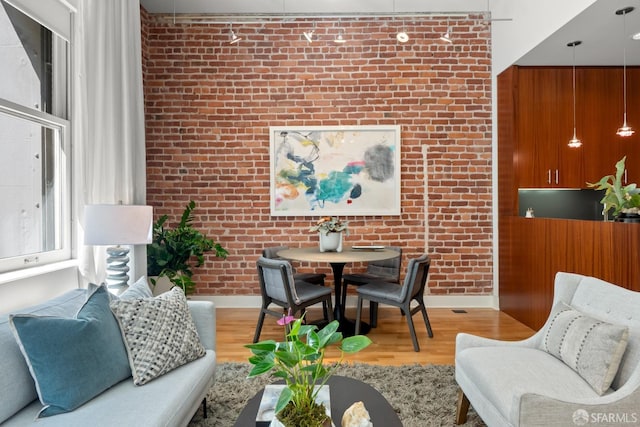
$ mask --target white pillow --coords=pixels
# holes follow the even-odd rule
[[[586,380],[599,395],[603,395],[609,388],[617,372],[628,342],[628,330],[626,326],[612,324],[591,317],[573,308],[562,302],[558,302],[554,307],[551,314],[549,323],[541,344],[542,349],[558,358],[578,373],[582,378]]]
[[[110,306],[119,324],[127,351],[130,365],[135,385],[142,385],[182,365],[201,357],[205,354],[205,349],[201,343],[184,294],[180,288],[175,288],[154,298],[149,298],[126,300],[116,300],[111,302]]]

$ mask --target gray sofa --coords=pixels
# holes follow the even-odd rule
[[[461,333],[456,338],[455,377],[461,390],[457,423],[465,422],[469,402],[488,426],[565,426],[590,424],[609,425],[640,425],[640,294],[591,277],[559,272],[555,280],[554,309],[542,329],[527,340],[512,342],[493,340]],[[626,347],[613,345],[602,338],[602,328],[628,330],[628,335],[623,331],[618,342],[623,342],[626,336]],[[606,373],[600,389],[589,382],[596,366],[604,367]],[[591,326],[583,328],[582,339],[569,342],[578,322],[588,326],[587,321],[592,321]],[[614,362],[594,363],[594,355],[614,360],[618,353],[620,364]],[[550,353],[554,339],[563,350],[560,358]],[[564,314],[574,317],[563,324]],[[567,363],[567,359],[574,356],[576,363]],[[573,308],[568,310],[561,302]],[[565,312],[556,310],[559,305]]]
[[[117,384],[73,411],[35,420],[38,411],[42,408],[28,367],[9,327],[8,316],[0,316],[0,426],[25,426],[29,425],[74,427],[95,426],[186,426],[200,406],[212,384],[216,364],[215,341],[215,308],[213,303],[208,301],[187,301],[202,344],[206,350],[205,356],[180,367],[142,386],[135,386],[131,377]],[[56,316],[73,317],[86,300],[86,290],[75,289],[37,306],[15,312]]]

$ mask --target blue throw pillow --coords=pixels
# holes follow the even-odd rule
[[[71,411],[117,383],[131,376],[127,354],[117,322],[109,307],[110,299],[106,288],[101,285],[88,299],[79,311],[75,318],[45,317],[30,315],[10,315],[10,325],[34,379],[39,398],[44,407],[37,416],[44,417]]]

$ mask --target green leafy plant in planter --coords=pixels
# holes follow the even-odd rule
[[[286,385],[279,397],[275,407],[276,416],[285,427],[316,427],[332,424],[326,414],[324,405],[316,402],[319,386],[324,385],[340,364],[342,357],[339,362],[329,366],[323,364],[326,346],[337,345],[341,351],[342,356],[346,353],[355,353],[370,345],[371,341],[367,336],[359,335],[343,338],[342,333],[337,331],[339,325],[338,321],[334,320],[321,329],[314,325],[304,325],[302,318],[296,319],[290,314],[277,321],[278,324],[285,327],[285,341],[279,342],[268,340],[244,346],[250,349],[253,355],[248,360],[253,366],[248,377],[271,373],[274,377],[285,380]]]
[[[192,279],[193,273],[192,269],[203,265],[205,252],[214,251],[217,257],[226,258],[228,255],[228,251],[198,230],[193,227],[195,201],[190,201],[187,205],[178,224],[175,228],[164,228],[169,216],[163,215],[154,223],[152,243],[147,245],[147,274],[154,287],[157,281],[153,277],[167,277],[173,285],[181,287],[186,295],[194,292],[196,284]]]
[[[616,163],[616,171],[615,175],[607,175],[603,177],[596,183],[591,183],[587,182],[588,186],[597,190],[605,190],[605,194],[599,203],[603,204],[603,215],[607,215],[610,210],[613,210],[613,216],[616,218],[626,215],[638,215],[640,212],[640,195],[638,192],[636,183],[622,185],[622,177],[624,176],[626,156]]]

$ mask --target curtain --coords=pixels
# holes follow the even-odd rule
[[[140,1],[124,0],[80,0],[76,22],[73,43],[73,71],[72,134],[74,174],[73,178],[74,188],[73,192],[77,255],[80,273],[85,282],[102,283],[105,278],[106,253],[104,248],[89,247],[83,244],[83,209],[86,204],[145,204],[146,198],[145,144],[142,75]],[[133,254],[130,276],[135,279],[146,273],[146,260],[144,256],[146,247],[141,246]]]

